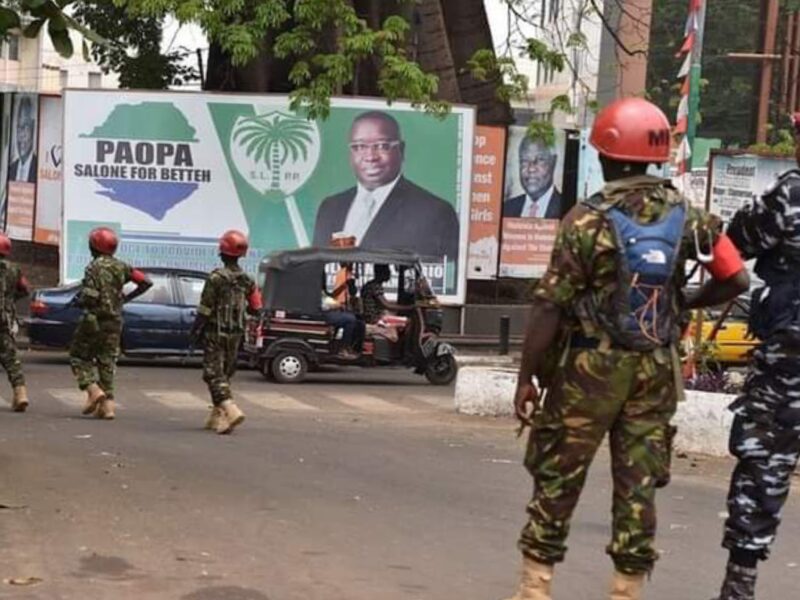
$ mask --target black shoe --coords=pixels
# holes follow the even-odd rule
[[[745,567],[729,562],[727,567],[726,574],[719,597],[712,600],[755,600],[755,590],[757,575],[757,569]]]

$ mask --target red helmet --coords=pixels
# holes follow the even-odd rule
[[[604,156],[617,161],[647,163],[661,163],[668,162],[670,158],[671,130],[668,118],[657,106],[646,100],[639,98],[626,98],[614,102],[601,111],[596,117],[589,142]]]
[[[7,257],[11,252],[11,246],[12,248],[11,240],[4,234],[0,232],[0,256]]]
[[[89,235],[89,245],[90,249],[100,254],[112,255],[116,252],[118,245],[118,236],[113,230],[107,227],[99,227],[92,230]]]
[[[247,237],[241,232],[237,230],[229,230],[220,237],[219,244],[219,253],[225,256],[237,258],[246,255],[249,245]]]

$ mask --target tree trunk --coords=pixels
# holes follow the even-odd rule
[[[492,36],[483,0],[441,0],[448,38],[457,76],[462,102],[476,106],[478,110],[478,123],[489,125],[508,125],[511,121],[511,111],[509,103],[498,99],[496,95],[497,79],[482,81],[474,79],[467,69],[467,62],[477,50],[494,48]]]
[[[434,74],[439,78],[439,83],[437,99],[460,103],[462,99],[457,76],[441,2],[440,0],[420,0],[415,11],[415,17],[412,23],[412,31],[417,34],[416,45],[416,60],[424,71]]]

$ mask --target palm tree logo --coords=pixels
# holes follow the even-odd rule
[[[259,113],[256,109],[256,115],[243,115],[237,118],[233,125],[229,140],[230,157],[240,177],[261,194],[265,201],[281,202],[285,204],[298,246],[309,245],[308,232],[304,225],[302,215],[294,195],[313,175],[320,158],[321,138],[317,123],[293,113],[274,110]]]
[[[257,186],[263,193],[276,192],[291,193],[306,167],[312,157],[313,151],[320,141],[315,123],[299,117],[276,111],[266,114],[238,119],[232,132],[232,145],[245,155],[250,178],[258,182]]]

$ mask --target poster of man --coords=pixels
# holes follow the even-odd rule
[[[324,199],[317,214],[313,238],[315,246],[328,246],[333,234],[339,232],[355,237],[360,247],[374,249],[411,249],[423,256],[435,259],[454,258],[458,255],[459,241],[459,218],[453,206],[405,177],[403,173],[406,147],[398,121],[386,112],[374,110],[359,114],[353,121],[349,134],[349,160],[356,182],[356,186]]]
[[[526,127],[514,126],[509,128],[506,166],[499,275],[503,277],[534,278],[541,276],[547,268],[558,228],[559,220],[568,208],[565,204],[561,189],[564,167],[564,156],[566,139],[563,131],[556,131],[555,142],[551,145],[531,138]]]
[[[14,100],[14,110],[12,124],[12,150],[11,161],[9,165],[8,181],[26,182],[35,184],[37,180],[37,155],[35,149],[35,144],[37,137],[37,124],[38,100],[35,95],[27,94],[16,94]]]
[[[506,194],[502,216],[512,218],[536,218],[559,219],[563,216],[562,196],[559,188],[563,171],[563,162],[558,143],[548,147],[542,140],[535,140],[527,135],[527,127],[510,127],[509,132],[508,157],[506,169]]]

